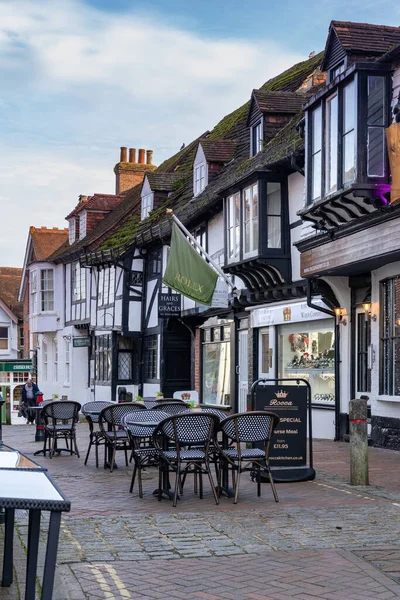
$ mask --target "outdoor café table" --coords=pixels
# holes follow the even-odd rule
[[[129,413],[125,418],[125,422],[140,428],[140,434],[145,438],[151,438],[154,432],[157,428],[160,422],[171,416],[161,410],[152,409],[151,412],[152,421],[146,421],[144,422],[139,420],[135,421],[135,417],[130,418]],[[169,491],[171,487],[170,483],[168,470],[164,470],[162,480],[162,494],[171,500],[173,499],[173,493]],[[152,492],[154,496],[158,496],[159,491],[158,488]]]
[[[5,510],[3,567],[1,583],[2,587],[9,587],[13,581],[13,552],[15,513],[16,509],[29,511],[26,578],[25,600],[35,600],[35,593],[41,514],[42,509],[50,512],[46,553],[43,578],[41,600],[48,600],[52,598],[61,516],[61,512],[70,510],[70,503],[44,469],[17,451],[5,445],[0,445],[0,508]]]

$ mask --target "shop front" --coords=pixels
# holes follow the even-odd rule
[[[201,394],[202,402],[206,404],[231,405],[231,385],[232,373],[231,366],[232,362],[231,357],[231,333],[233,325],[233,321],[228,319],[219,319],[211,318],[202,327],[202,350],[201,363],[202,367],[201,386]]]
[[[12,424],[25,424],[25,418],[17,416],[19,411],[23,385],[25,384],[27,379],[32,378],[32,362],[29,360],[22,360],[20,361],[4,361],[0,362],[0,391],[5,402],[3,406],[2,418],[2,422]]]
[[[333,439],[335,434],[335,403],[340,400],[335,398],[335,319],[327,317],[326,313],[309,307],[305,301],[268,306],[246,309],[250,311],[253,334],[258,342],[258,378],[283,379],[293,380],[293,385],[298,378],[307,380],[310,384],[313,424],[313,434],[315,438]],[[327,309],[322,300],[313,300],[314,305]],[[284,384],[291,384],[287,380]]]

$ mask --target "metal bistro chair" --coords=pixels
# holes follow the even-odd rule
[[[207,473],[216,504],[219,504],[219,500],[210,469],[209,458],[209,450],[219,423],[218,418],[212,414],[190,413],[183,413],[169,417],[160,423],[153,435],[153,443],[158,452],[160,460],[159,475],[158,500],[161,500],[163,488],[163,477],[166,471],[176,472],[175,486],[172,506],[176,507],[179,489],[182,494],[182,476],[189,472],[198,473],[200,480],[200,499],[203,495],[202,475]]]
[[[227,440],[233,444],[226,448],[220,448],[222,457],[232,469],[232,475],[234,490],[234,503],[236,504],[238,500],[240,476],[243,471],[256,471],[257,495],[261,496],[261,485],[260,476],[261,466],[267,470],[275,501],[278,502],[278,497],[269,464],[269,445],[275,428],[279,422],[279,417],[274,413],[262,411],[252,411],[254,412],[239,413],[229,416],[220,423],[220,428]],[[263,442],[263,448],[245,448],[241,446],[254,442]],[[238,474],[235,483],[235,470]],[[219,481],[219,490],[221,489]]]
[[[131,412],[123,417],[122,421],[130,442],[134,464],[130,488],[130,494],[132,492],[137,474],[138,479],[139,497],[143,499],[142,478],[142,469],[147,466],[158,465],[158,452],[152,442],[152,435],[158,423],[168,417],[166,413],[159,411],[138,411]]]
[[[167,413],[169,415],[174,415],[182,413],[186,413],[190,410],[187,404],[181,401],[171,400],[167,400],[163,399],[166,400],[162,402],[158,402],[156,406],[153,407],[149,410],[160,410]]]
[[[113,404],[114,403],[103,401],[95,401],[84,404],[81,410],[82,413],[85,417],[89,425],[89,445],[84,463],[86,466],[92,446],[95,446],[96,466],[98,469],[98,447],[105,444],[105,438],[102,431],[99,429],[95,429],[95,424],[98,424],[100,414],[102,409]]]
[[[42,409],[41,414],[44,424],[44,443],[43,452],[46,456],[48,442],[49,457],[52,458],[55,452],[60,449],[57,448],[57,440],[63,438],[66,443],[66,448],[61,450],[69,450],[71,455],[74,453],[79,457],[79,453],[76,441],[76,434],[75,427],[79,417],[79,411],[82,407],[78,402],[70,401],[58,401],[48,402]],[[70,448],[68,448],[68,440],[70,443]],[[75,449],[73,451],[73,444]],[[52,443],[50,448],[51,439]]]
[[[128,464],[128,457],[127,452],[130,448],[130,443],[126,432],[123,428],[122,420],[124,416],[136,410],[146,410],[143,404],[136,402],[124,403],[115,404],[105,407],[101,412],[99,416],[99,427],[105,439],[104,469],[107,465],[107,453],[109,453],[110,461],[110,472],[113,472],[116,450],[124,450],[126,467]]]

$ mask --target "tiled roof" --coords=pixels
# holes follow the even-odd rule
[[[175,182],[180,178],[179,173],[164,173],[156,171],[156,172],[147,173],[146,176],[149,182],[152,191],[162,191],[169,192],[173,190]]]
[[[253,97],[257,103],[260,110],[263,112],[294,114],[300,110],[304,101],[304,95],[299,93],[293,92],[270,91],[261,89],[259,90],[253,90]]]
[[[91,210],[95,211],[97,210],[102,212],[107,211],[111,211],[122,202],[123,196],[121,195],[107,194],[103,194],[95,193],[94,195],[87,197],[87,199],[82,201],[80,200],[74,209],[67,215],[66,219],[68,219],[75,215],[79,214],[83,210]]]
[[[383,25],[350,22],[332,21],[330,27],[330,32],[333,28],[342,46],[348,53],[351,52],[367,54],[374,54],[378,55],[387,52],[391,47],[400,43],[400,28]]]
[[[209,139],[201,139],[200,143],[204,152],[207,162],[228,163],[233,157],[236,151],[237,147],[237,143],[232,140],[219,140]]]
[[[20,282],[22,273],[22,269],[18,268],[4,267],[0,267],[0,298],[14,314],[18,318],[22,319],[23,311],[23,303],[17,301]]]
[[[49,258],[51,254],[63,244],[68,238],[68,229],[61,229],[55,228],[49,229],[45,227],[37,228],[30,226],[30,233],[32,241],[35,261],[44,261]]]
[[[241,179],[243,166],[253,168],[253,163],[248,160],[250,137],[247,119],[250,101],[248,102],[222,119],[211,132],[204,133],[175,155],[163,162],[152,175],[170,173],[178,175],[171,194],[159,208],[151,212],[149,217],[143,221],[140,220],[140,198],[141,184],[124,194],[124,201],[100,222],[98,226],[83,239],[55,253],[51,258],[57,262],[66,262],[79,258],[83,251],[112,248],[122,250],[136,244],[159,244],[161,239],[169,239],[171,224],[165,213],[165,208],[172,208],[179,218],[189,226],[193,226],[212,208],[221,202],[221,191]],[[223,166],[220,172],[193,202],[189,202],[193,197],[193,163],[199,142],[206,138],[207,142],[225,140],[236,144],[235,154],[229,164]],[[293,92],[299,89],[307,78],[320,66],[323,54],[322,53],[295,65],[267,82],[259,89],[275,91]],[[266,162],[269,156],[264,156]],[[261,166],[265,168],[266,163]]]

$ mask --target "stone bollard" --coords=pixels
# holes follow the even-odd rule
[[[350,401],[349,415],[350,435],[350,484],[364,486],[369,484],[368,465],[368,446],[367,423],[367,401],[364,399],[354,399]]]

